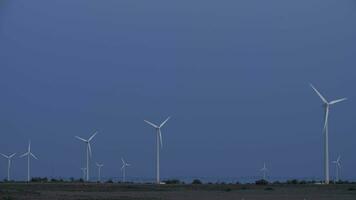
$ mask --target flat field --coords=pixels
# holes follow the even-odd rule
[[[87,184],[81,183],[32,183],[28,184],[24,183],[0,183],[0,200],[80,200],[88,199],[93,200],[112,200],[116,199],[125,200],[162,200],[198,200],[196,199],[210,200],[280,200],[356,200],[356,185],[270,185],[262,186],[245,184],[241,185],[163,185],[137,184],[101,184],[91,183]]]

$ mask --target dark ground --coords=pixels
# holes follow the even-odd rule
[[[279,200],[277,199],[289,200],[356,200],[356,185],[270,185],[266,186],[248,185],[158,185],[160,186],[146,184],[148,185],[129,184],[125,185],[121,184],[100,184],[92,183],[88,184],[74,183],[33,183],[29,184],[23,183],[0,183],[0,200],[12,200],[16,199],[31,200],[72,200],[76,199],[107,200],[119,199],[126,200],[138,200],[142,199],[154,200],[162,199],[175,200],[179,199],[194,200],[198,199],[213,200],[217,199],[232,200]]]

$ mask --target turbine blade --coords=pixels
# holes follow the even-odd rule
[[[169,116],[164,122],[163,121],[159,127],[160,128],[164,126],[166,122],[171,118]]]
[[[4,154],[0,153],[3,157],[8,158],[10,158]]]
[[[31,156],[37,160],[39,159],[32,153],[30,153]]]
[[[328,104],[327,100],[323,97],[319,91],[311,84],[310,85],[312,88],[314,90],[324,103]]]
[[[338,156],[337,161],[339,164],[341,157],[341,156]]]
[[[155,128],[160,128],[158,126],[153,123],[146,120],[144,120],[146,123],[154,127]]]
[[[29,140],[28,148],[28,152],[30,152],[31,146],[31,140]]]
[[[125,166],[124,164],[121,168],[122,171],[125,167]]]
[[[23,154],[19,157],[21,158],[28,155],[30,153],[28,152],[27,152]]]
[[[89,142],[87,143],[90,157],[92,156],[92,152],[90,143]]]
[[[324,126],[324,130],[325,132],[328,124],[329,110],[328,104],[325,111],[325,117]]]
[[[14,153],[8,157],[11,158],[15,156],[16,154],[17,153]]]
[[[329,104],[332,105],[340,102],[348,100],[346,99],[348,98],[343,98],[341,99],[335,100],[330,102]]]
[[[86,142],[88,141],[78,136],[76,136],[74,137],[84,142]]]
[[[97,131],[87,140],[90,141],[96,136],[98,132]]]
[[[125,164],[125,162],[123,158],[121,158],[123,164]]]
[[[159,137],[161,148],[163,148],[163,144],[162,135],[160,129],[159,130]]]

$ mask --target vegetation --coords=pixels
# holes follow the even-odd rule
[[[198,179],[194,179],[192,182],[192,184],[202,184],[202,182]]]

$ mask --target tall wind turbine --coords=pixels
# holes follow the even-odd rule
[[[334,165],[335,163],[336,171],[336,180],[334,181],[338,182],[340,178],[340,173],[341,165],[340,161],[341,157],[339,155],[337,159],[338,160],[333,161]]]
[[[10,181],[10,172],[11,164],[11,160],[15,155],[17,153],[14,153],[8,156],[4,154],[0,153],[4,158],[8,159],[7,175],[7,181]]]
[[[86,175],[86,168],[81,168],[82,174],[82,178],[84,182]]]
[[[329,184],[329,151],[328,142],[329,144],[328,137],[328,124],[329,112],[330,106],[343,101],[347,100],[347,98],[343,98],[335,100],[328,102],[316,88],[311,84],[310,85],[315,92],[321,99],[323,101],[323,105],[325,109],[324,124],[324,126],[323,131],[325,132],[324,145],[324,166],[325,180],[325,184]]]
[[[31,141],[29,141],[28,147],[28,151],[20,156],[20,158],[23,157],[27,156],[27,166],[28,164],[27,169],[28,167],[27,172],[27,181],[30,182],[30,163],[31,157],[35,158],[37,161],[38,159],[31,151]]]
[[[123,183],[125,183],[126,179],[126,167],[131,166],[130,164],[126,163],[124,159],[122,157],[121,159],[123,164],[122,165],[121,169],[123,173]]]
[[[98,182],[101,182],[101,168],[105,165],[97,163],[96,162],[96,166],[98,167]]]
[[[89,162],[90,158],[92,155],[91,147],[90,142],[96,135],[98,133],[97,131],[87,140],[86,140],[78,136],[74,136],[78,139],[84,142],[85,144],[86,142],[86,157],[87,161],[86,172],[87,170],[86,175],[86,181],[89,181]]]
[[[162,122],[159,126],[153,123],[146,120],[143,120],[147,123],[152,126],[156,129],[156,140],[157,146],[156,169],[156,183],[159,184],[160,184],[160,167],[159,152],[160,148],[159,150],[160,144],[162,149],[163,144],[162,139],[161,129],[170,118],[169,116],[165,121]]]
[[[263,168],[260,169],[261,172],[263,172],[263,180],[266,180],[266,174],[268,170],[266,167],[266,165],[264,162]]]

